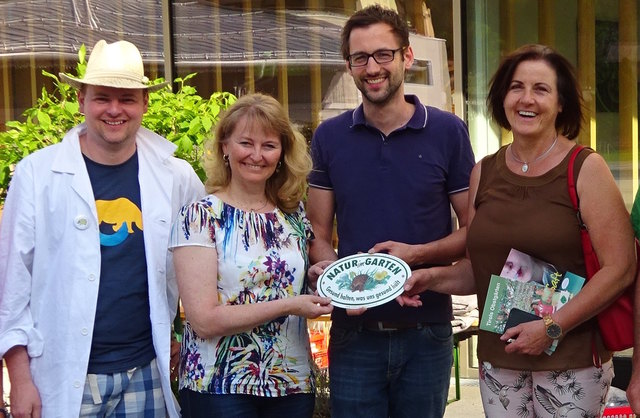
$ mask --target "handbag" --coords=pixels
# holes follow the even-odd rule
[[[623,293],[606,308],[597,315],[598,326],[605,348],[611,351],[621,351],[634,346],[633,305],[634,301],[635,281]],[[586,271],[588,281],[600,268],[599,262],[591,242],[587,227],[583,222],[580,213],[574,175],[574,161],[580,151],[586,147],[578,145],[573,150],[569,160],[568,171],[568,179],[569,193],[580,224],[581,241],[583,249]],[[636,255],[640,250],[638,240],[635,239]],[[639,276],[636,272],[636,282]],[[594,357],[596,353],[594,349]]]

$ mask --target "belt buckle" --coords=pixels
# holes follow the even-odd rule
[[[382,321],[378,321],[377,324],[377,330],[380,331],[397,331],[400,329],[398,328],[389,328],[384,326],[384,322]]]

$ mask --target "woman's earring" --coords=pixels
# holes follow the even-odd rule
[[[226,167],[229,167],[229,155],[227,154],[223,154],[223,160]]]
[[[281,165],[282,167],[282,161],[279,161],[278,163],[275,171],[278,173],[280,170]]]

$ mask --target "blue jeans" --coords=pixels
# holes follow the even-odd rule
[[[310,393],[302,393],[279,397],[266,397],[238,394],[217,394],[201,393],[182,388],[179,394],[183,418],[209,418],[213,417],[236,418],[276,418],[289,417],[312,418],[315,402],[315,395]]]
[[[446,406],[451,373],[453,344],[451,323],[425,325],[416,329],[392,331],[372,331],[364,329],[345,329],[333,324],[330,333],[329,358],[329,375],[332,418],[390,418],[443,417]]]

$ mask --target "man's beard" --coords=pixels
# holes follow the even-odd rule
[[[390,82],[389,83],[388,89],[385,94],[381,95],[377,95],[369,94],[366,87],[366,81],[361,81],[361,85],[357,86],[360,91],[365,98],[370,102],[378,105],[382,105],[388,103],[394,96],[402,84],[402,80],[394,83],[394,81],[390,76],[386,79]]]

